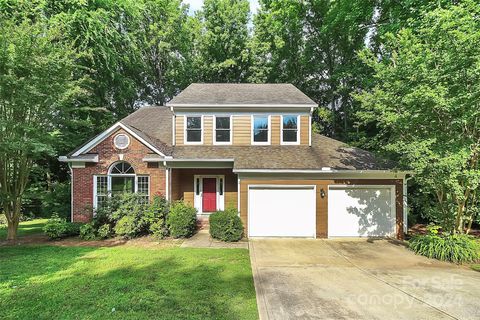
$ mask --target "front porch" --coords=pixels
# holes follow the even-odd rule
[[[211,213],[228,208],[238,208],[238,182],[237,175],[233,173],[232,168],[200,168],[196,169],[190,168],[170,168],[170,201],[182,200],[196,208],[198,212],[197,218],[201,226],[208,225],[208,218]]]

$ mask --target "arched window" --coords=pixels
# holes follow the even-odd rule
[[[111,181],[111,188],[110,188],[112,195],[124,193],[131,193],[135,192],[135,172],[132,166],[127,162],[120,162],[113,164],[110,168],[109,173],[109,177]]]
[[[110,167],[107,175],[98,175],[94,177],[94,208],[97,208],[101,206],[109,196],[125,193],[137,193],[142,194],[146,202],[148,202],[149,196],[149,176],[145,175],[137,175],[134,169],[130,163],[123,161],[113,163]]]

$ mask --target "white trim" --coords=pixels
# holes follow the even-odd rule
[[[313,237],[297,237],[300,238],[310,238],[317,239],[317,210],[316,206],[317,200],[317,187],[315,184],[305,185],[304,184],[298,185],[289,185],[261,184],[253,184],[247,186],[247,204],[248,212],[247,217],[248,233],[248,237],[251,238],[250,234],[251,226],[251,221],[250,216],[251,212],[250,207],[250,189],[260,188],[279,189],[313,189],[314,193],[314,199],[315,203],[314,206],[315,210],[314,214],[313,233]],[[283,235],[278,237],[284,237]]]
[[[119,127],[121,128],[134,137],[153,151],[162,156],[165,157],[165,155],[152,145],[139,136],[131,130],[126,126],[120,122],[118,122],[100,134],[74,153],[72,156],[73,157],[89,151],[97,145],[104,140]]]
[[[205,116],[212,116],[216,115],[219,116],[248,116],[253,114],[258,115],[279,115],[291,113],[301,115],[309,115],[309,111],[304,111],[292,109],[291,110],[273,111],[252,110],[238,111],[200,111],[196,110],[194,111],[182,111],[176,112],[176,116],[197,116],[201,114]]]
[[[176,142],[176,137],[175,132],[176,134],[176,116],[174,113],[172,116],[172,146],[175,146]]]
[[[392,216],[395,218],[394,230],[392,236],[396,238],[397,234],[397,228],[396,205],[396,185],[389,184],[385,185],[363,185],[359,184],[357,185],[335,184],[337,185],[328,185],[328,193],[332,189],[352,188],[353,189],[357,188],[368,189],[390,189],[391,195],[391,204],[392,202],[391,211]],[[327,227],[327,237],[330,238],[330,228]],[[328,224],[328,215],[330,214],[328,208],[328,203],[327,206],[327,226]],[[354,237],[356,236],[351,236]],[[332,237],[335,238],[337,237]]]
[[[170,176],[169,172],[169,168],[165,168],[165,198],[168,202],[169,198],[169,176]]]
[[[117,133],[113,138],[114,145],[116,149],[122,150],[127,149],[130,144],[130,137],[127,135],[123,133]],[[126,146],[122,147],[118,146],[116,140],[118,136],[125,136],[127,138],[127,142]]]
[[[252,114],[251,117],[250,121],[251,123],[251,145],[270,145],[271,143],[271,130],[272,132],[271,123],[271,116],[270,114],[266,115],[258,114]],[[267,142],[255,142],[254,139],[254,117],[256,116],[263,117],[267,116],[268,124],[268,138]]]
[[[404,177],[403,182],[403,228],[404,234],[405,236],[408,232],[408,180],[409,180],[413,177]]]
[[[61,162],[75,163],[76,162],[80,163],[91,162],[98,162],[99,156],[98,158],[98,154],[97,154],[92,157],[94,158],[88,158],[84,157],[78,158],[69,158],[66,156],[59,156],[58,159]]]
[[[300,143],[301,130],[300,123],[300,115],[290,114],[292,115],[287,114],[283,115],[283,113],[280,117],[280,144],[283,145],[299,145]],[[284,131],[283,124],[284,126],[283,121],[284,116],[296,116],[297,118],[297,141],[293,142],[284,142],[283,139],[283,129]]]
[[[310,113],[309,118],[309,124],[308,128],[309,132],[309,146],[313,145],[312,144],[312,116]]]
[[[204,140],[204,115],[196,114],[198,115],[185,115],[184,118],[184,144],[187,145],[202,145]],[[189,117],[200,117],[201,119],[201,140],[198,142],[191,142],[187,141],[187,118]]]
[[[239,177],[237,177],[237,209],[239,218],[241,216],[240,213],[240,195],[241,181]]]
[[[412,173],[409,171],[404,171],[382,170],[343,170],[329,169],[325,170],[321,169],[322,170],[316,169],[234,169],[233,172],[236,173],[326,173],[379,173],[398,174],[403,175]]]
[[[194,175],[193,183],[194,185],[194,206],[197,210],[197,214],[208,214],[203,212],[203,178],[216,178],[216,191],[217,199],[216,197],[217,206],[216,211],[225,210],[225,175]],[[223,195],[220,195],[220,188],[219,182],[222,178],[222,185]],[[199,179],[199,191],[197,196],[197,179]]]
[[[233,117],[232,115],[213,115],[212,134],[212,140],[213,145],[232,145],[233,137]],[[230,137],[229,142],[217,142],[216,139],[216,129],[217,131],[216,124],[216,118],[217,116],[220,117],[228,117],[230,122]]]
[[[72,167],[73,168],[85,168],[85,162],[73,162],[71,163]]]
[[[69,170],[70,168],[71,178],[71,221],[69,222],[75,222],[73,221],[74,215],[74,171],[71,165],[72,164],[68,164]]]
[[[263,108],[261,107],[270,108],[310,108],[319,106],[314,104],[243,104],[239,103],[233,104],[222,104],[204,103],[192,104],[172,103],[168,103],[165,105],[173,108],[178,107],[212,107],[210,108],[226,107],[230,108],[231,107],[248,107]]]
[[[233,162],[234,160],[233,158],[217,159],[207,159],[189,158],[184,158],[180,159],[169,159],[164,162],[170,163],[168,162]]]

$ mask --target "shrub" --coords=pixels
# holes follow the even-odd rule
[[[192,236],[195,230],[196,226],[196,209],[182,201],[177,201],[171,206],[169,214],[168,213],[167,223],[171,236],[175,238],[188,237]]]
[[[47,222],[43,228],[44,233],[51,239],[57,239],[64,238],[70,236],[78,235],[80,231],[80,224],[76,223],[72,223],[66,222],[66,220],[57,216],[55,213]]]
[[[80,238],[84,239],[85,240],[92,240],[96,239],[96,234],[95,229],[92,223],[88,223],[81,226],[80,227]]]
[[[69,218],[71,209],[71,203],[70,196],[71,198],[70,183],[68,182],[57,182],[52,185],[50,190],[42,193],[41,199],[41,210],[42,216],[47,217],[53,213],[57,213],[61,217],[65,218]]]
[[[169,207],[168,202],[164,197],[160,196],[154,196],[153,200],[150,206],[147,208],[144,219],[145,220],[145,224],[149,225],[149,232],[155,237],[159,239],[165,238],[169,233],[166,221],[168,216],[169,211]]]
[[[124,216],[118,220],[114,228],[116,234],[122,237],[127,239],[132,238],[138,235],[140,231],[140,227],[137,222],[136,216],[128,215]]]
[[[111,237],[113,231],[110,225],[109,224],[105,224],[98,228],[97,234],[100,239],[105,239]]]
[[[209,224],[210,222],[210,235],[214,238],[223,241],[231,242],[234,241],[238,241],[242,238],[243,232],[243,224],[240,218],[236,209],[228,209],[224,211],[218,211],[210,215]]]
[[[480,259],[480,249],[478,245],[472,237],[467,235],[439,235],[436,227],[430,227],[428,235],[419,235],[412,238],[409,245],[410,249],[416,253],[430,258],[457,263],[473,262]]]

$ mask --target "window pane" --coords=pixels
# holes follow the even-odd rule
[[[286,129],[297,129],[297,116],[283,116],[283,128]]]
[[[101,208],[105,203],[107,199],[107,196],[98,196],[97,199],[97,208]]]
[[[261,130],[255,129],[254,132],[254,141],[257,142],[268,142],[268,130]]]
[[[148,196],[149,177],[147,176],[141,176],[137,177],[137,192],[143,194],[147,194]]]
[[[219,129],[230,129],[230,117],[216,117],[216,128]]]
[[[268,117],[266,116],[255,116],[254,119],[254,129],[268,129]]]
[[[201,142],[201,130],[187,130],[187,141],[190,142]]]
[[[97,185],[96,187],[97,195],[107,195],[108,190],[107,189],[107,176],[97,176]]]
[[[216,133],[216,141],[219,142],[230,142],[230,130],[217,130]]]
[[[297,130],[284,130],[283,133],[283,141],[286,142],[297,142]]]
[[[201,129],[201,117],[187,117],[187,129]]]
[[[133,193],[134,191],[134,177],[111,177],[111,183],[112,193],[113,195],[117,194],[126,193]]]

